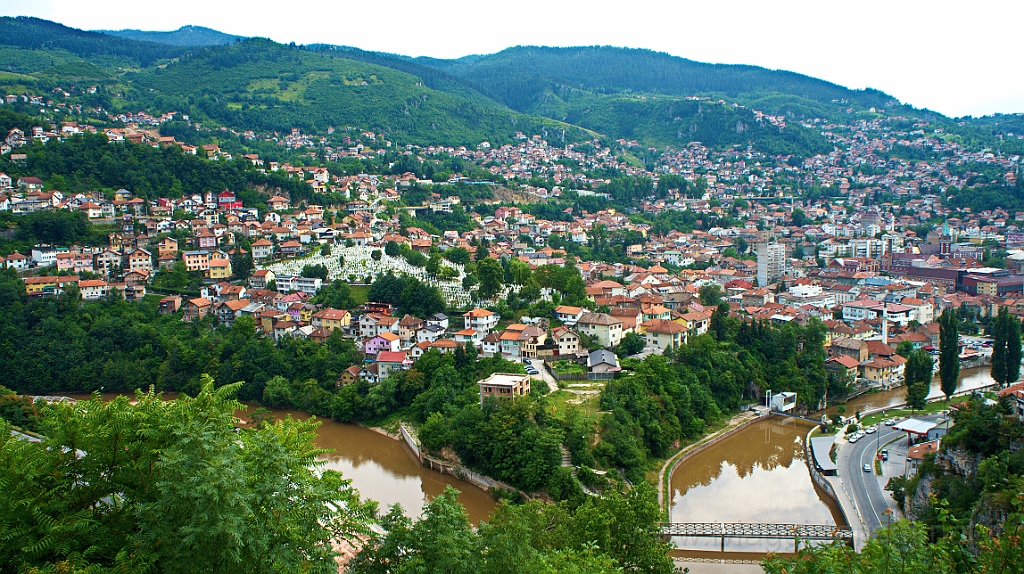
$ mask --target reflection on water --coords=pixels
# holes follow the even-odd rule
[[[334,450],[320,457],[327,461],[326,468],[340,471],[364,497],[379,501],[383,513],[388,505],[398,503],[412,516],[418,515],[427,502],[438,496],[449,483],[460,491],[459,500],[465,507],[473,524],[484,520],[496,505],[495,501],[484,491],[469,483],[423,467],[404,444],[359,426],[324,419],[318,431],[317,447]],[[276,419],[290,414],[296,419],[310,416],[304,413],[273,408]]]
[[[906,398],[906,387],[902,386],[888,391],[884,391],[860,396],[850,400],[847,404],[847,417],[859,410],[863,411],[874,409],[890,407],[904,403]],[[957,390],[959,392],[985,387],[995,383],[990,374],[990,366],[962,370]],[[944,393],[942,393],[939,378],[936,376],[932,378],[928,400],[944,397]],[[834,412],[835,407],[830,407],[827,412]]]
[[[803,441],[812,424],[805,421],[773,417],[756,423],[717,443],[711,448],[691,457],[676,470],[671,478],[671,521],[676,522],[750,522],[816,524],[836,524],[842,522],[841,515],[831,499],[818,492],[810,479],[804,459]],[[792,552],[793,541],[778,541],[726,539],[726,549],[734,551],[767,551]],[[677,547],[697,550],[716,550],[721,546],[718,538],[674,538]],[[702,571],[689,565],[694,572]],[[694,564],[702,568],[709,565]]]

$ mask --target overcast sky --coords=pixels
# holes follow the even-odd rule
[[[345,44],[368,50],[447,58],[495,52],[514,45],[572,46],[597,44],[652,49],[703,62],[747,64],[795,71],[853,88],[876,87],[914,106],[928,108],[953,116],[1024,112],[1024,65],[1021,41],[1024,0],[884,0],[750,1],[682,0],[658,2],[635,0],[408,1],[404,0],[262,1],[176,0],[172,2],[141,0],[0,0],[0,15],[33,15],[83,29],[115,29],[172,30],[187,24],[202,25],[237,35],[267,37],[280,42]]]

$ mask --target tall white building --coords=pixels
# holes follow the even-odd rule
[[[764,287],[769,285],[785,274],[786,269],[785,246],[777,243],[759,243],[757,246],[757,272],[758,286]]]

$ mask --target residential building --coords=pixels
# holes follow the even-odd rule
[[[581,333],[586,335],[603,347],[613,347],[618,345],[621,340],[623,323],[621,320],[605,313],[597,313],[587,312],[578,320],[576,325]]]
[[[488,397],[507,398],[514,398],[518,396],[524,396],[530,394],[530,377],[527,375],[494,373],[485,379],[478,382],[480,397],[480,403],[483,404],[484,399]]]

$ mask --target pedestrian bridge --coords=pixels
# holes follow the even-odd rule
[[[725,538],[768,539],[786,539],[823,541],[842,540],[852,544],[853,540],[853,532],[851,528],[832,525],[755,523],[662,523],[662,535],[666,537],[698,537],[721,538],[723,550]]]

